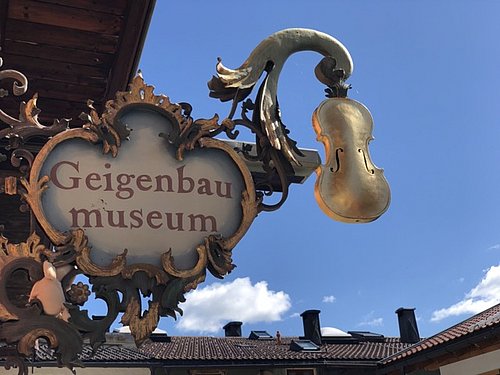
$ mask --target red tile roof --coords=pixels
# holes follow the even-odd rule
[[[493,332],[500,337],[500,304],[489,309],[429,338],[412,345],[400,342],[399,338],[385,338],[380,341],[366,341],[339,343],[323,343],[318,351],[294,351],[290,349],[291,341],[298,338],[282,338],[280,344],[275,340],[252,340],[240,337],[171,337],[169,342],[149,342],[138,348],[125,346],[118,344],[105,344],[93,355],[90,347],[86,345],[80,359],[87,365],[95,366],[105,362],[109,367],[113,364],[143,366],[166,365],[184,367],[204,365],[208,361],[222,365],[226,364],[234,366],[253,364],[252,363],[281,365],[299,363],[311,365],[360,364],[381,365],[386,368],[419,356],[423,353],[433,352],[449,344],[475,337],[479,333],[482,338],[486,332]],[[50,362],[55,360],[53,351],[42,345],[37,352],[37,362]]]
[[[105,344],[92,355],[90,346],[86,345],[80,358],[85,365],[97,366],[100,362],[109,366],[130,364],[146,366],[164,365],[185,367],[201,365],[207,361],[220,364],[243,365],[254,363],[264,364],[269,363],[274,365],[295,363],[322,364],[361,362],[375,366],[378,361],[403,349],[409,345],[400,342],[398,338],[387,338],[378,342],[362,341],[354,343],[324,343],[317,352],[297,352],[290,349],[291,340],[299,338],[282,338],[279,345],[276,340],[252,340],[240,337],[171,337],[169,342],[148,342],[139,348],[123,346],[119,344]],[[55,361],[54,351],[41,344],[36,356],[39,363]]]
[[[78,358],[86,364],[97,362],[107,363],[110,362],[143,362],[147,363],[151,358],[141,353],[138,349],[133,347],[131,348],[116,344],[108,345],[110,344],[105,344],[98,348],[96,352],[92,354],[92,347],[84,344],[82,354]],[[41,344],[36,352],[37,356],[37,362],[41,361],[44,362],[51,362],[56,360],[54,350],[50,349],[46,344]]]
[[[252,361],[285,361],[308,360],[348,361],[353,360],[364,361],[369,360],[376,361],[393,354],[407,346],[395,338],[387,338],[381,342],[366,342],[339,344],[323,344],[319,351],[307,352],[298,352],[290,350],[290,343],[293,338],[282,338],[280,345],[274,340],[253,340],[237,337],[172,337],[170,343],[151,343],[143,345],[139,350],[144,354],[158,360],[183,361],[239,361],[243,362]]]
[[[387,364],[403,360],[411,356],[415,356],[419,353],[426,352],[437,349],[456,341],[470,337],[476,334],[480,331],[486,330],[492,328],[500,329],[500,304],[498,304],[478,314],[439,333],[429,338],[423,340],[383,360],[382,363]]]

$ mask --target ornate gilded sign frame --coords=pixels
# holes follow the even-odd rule
[[[22,194],[45,233],[56,247],[74,250],[76,264],[83,273],[91,277],[112,277],[119,276],[127,280],[133,280],[135,275],[141,273],[146,274],[154,286],[134,285],[140,289],[147,289],[154,294],[154,288],[167,289],[175,281],[183,280],[182,294],[194,288],[204,280],[207,268],[217,277],[222,277],[234,268],[231,257],[231,251],[247,231],[257,214],[257,201],[252,177],[244,162],[230,146],[212,137],[226,127],[230,130],[231,124],[217,124],[217,117],[207,120],[193,120],[180,104],[171,103],[167,96],[153,94],[153,86],[147,86],[139,74],[130,84],[129,91],[117,93],[115,100],[107,102],[105,112],[99,117],[93,108],[85,117],[88,121],[82,128],[66,130],[49,139],[34,160],[28,180],[23,178],[21,182],[26,191]],[[101,266],[94,263],[90,257],[91,247],[82,229],[75,229],[68,232],[62,232],[54,228],[47,219],[41,203],[41,198],[48,185],[49,177],[40,175],[43,164],[53,149],[62,142],[72,139],[81,139],[96,145],[102,145],[102,153],[116,157],[124,140],[130,133],[126,126],[117,121],[120,113],[132,107],[142,105],[149,107],[168,117],[174,126],[168,140],[177,148],[176,156],[180,161],[186,153],[197,148],[216,149],[224,151],[239,169],[245,186],[241,199],[242,211],[242,220],[236,232],[228,238],[210,234],[196,248],[199,260],[191,270],[176,270],[170,250],[166,250],[161,259],[162,268],[147,264],[135,264],[127,265],[126,250],[115,258],[108,266]],[[134,298],[127,306],[122,322],[131,326],[131,331],[139,344],[155,329],[159,315],[165,315],[166,310],[172,309],[180,312],[176,305],[182,298],[180,294],[174,307],[171,300],[160,299],[151,303],[150,310],[157,312],[146,316],[151,321],[148,325],[133,323],[141,319],[140,310],[140,299]]]
[[[100,118],[94,110],[86,117],[88,121],[82,128],[66,130],[49,139],[38,154],[33,163],[28,180],[20,179],[26,191],[21,195],[29,204],[33,213],[44,231],[55,246],[63,246],[72,245],[76,253],[76,264],[86,275],[103,277],[120,275],[129,280],[136,272],[143,271],[156,279],[157,284],[166,284],[171,277],[203,279],[207,266],[216,277],[222,277],[234,268],[231,259],[231,251],[244,235],[257,215],[257,201],[252,177],[242,158],[227,144],[210,136],[228,124],[218,125],[216,116],[210,120],[194,120],[185,113],[181,105],[171,103],[167,96],[153,94],[153,86],[147,86],[139,74],[131,83],[127,92],[118,92],[115,100],[106,103],[106,110]],[[135,264],[127,265],[125,252],[119,255],[107,266],[101,266],[94,263],[90,257],[91,247],[87,244],[88,240],[80,228],[67,232],[60,232],[47,219],[41,201],[42,195],[47,188],[49,177],[41,175],[42,168],[49,154],[61,143],[73,139],[81,139],[95,145],[102,145],[103,153],[116,157],[125,138],[130,136],[130,131],[118,119],[120,114],[132,107],[145,106],[159,112],[170,119],[174,127],[167,140],[176,147],[176,159],[181,160],[186,152],[199,148],[220,150],[227,154],[238,168],[245,186],[241,199],[242,217],[240,225],[233,235],[227,238],[216,235],[209,235],[196,249],[198,253],[198,263],[190,270],[177,270],[174,264],[171,251],[167,250],[161,257],[162,268],[144,264]],[[190,284],[190,288],[196,287],[197,282]]]
[[[89,100],[90,113],[80,115],[86,122],[81,128],[68,129],[57,122],[50,128],[39,124],[32,110],[36,107],[36,97],[21,107],[27,110],[21,117],[30,120],[26,125],[18,119],[13,124],[21,129],[26,129],[27,137],[45,134],[57,127],[35,158],[21,148],[15,147],[11,161],[16,161],[15,157],[25,156],[29,164],[26,177],[20,177],[18,185],[15,178],[5,178],[6,194],[19,194],[28,204],[38,223],[52,245],[48,248],[35,233],[23,244],[10,244],[6,238],[0,236],[0,301],[0,340],[17,344],[17,351],[28,357],[37,338],[46,337],[51,347],[56,348],[60,363],[70,367],[81,365],[76,357],[82,348],[82,339],[88,338],[95,350],[105,339],[105,332],[122,311],[121,323],[129,326],[138,346],[156,329],[160,316],[176,316],[183,313],[178,304],[185,300],[183,295],[205,280],[207,268],[216,278],[222,278],[235,267],[232,261],[232,250],[245,234],[259,211],[260,200],[251,175],[243,159],[231,146],[213,137],[223,132],[234,139],[234,122],[227,119],[218,124],[218,118],[192,120],[190,104],[173,104],[167,96],[154,94],[152,86],[146,85],[140,74],[134,78],[126,92],[118,92],[115,99],[106,103],[104,112],[100,117]],[[175,158],[180,161],[190,152],[197,149],[215,149],[224,152],[234,164],[241,175],[244,188],[241,197],[241,221],[236,230],[228,238],[210,233],[195,249],[198,256],[197,263],[190,269],[177,270],[169,248],[161,255],[160,266],[142,263],[128,264],[126,250],[106,266],[94,263],[91,258],[91,242],[81,227],[64,232],[55,228],[47,218],[42,203],[42,197],[48,186],[50,176],[42,175],[42,168],[50,153],[59,145],[68,140],[83,140],[96,147],[102,147],[102,153],[115,157],[120,153],[122,143],[130,134],[130,130],[118,120],[121,113],[133,108],[149,108],[168,118],[173,127],[169,134],[162,135],[175,149]],[[27,289],[20,292],[29,296],[31,285],[45,278],[41,266],[45,260],[64,272],[61,283],[69,299],[65,304],[70,317],[68,322],[60,317],[45,315],[43,301],[34,300],[26,307],[11,303],[8,290],[9,283],[24,284]],[[80,273],[89,277],[95,297],[106,302],[108,311],[104,319],[90,318],[87,311],[79,308],[86,302],[90,293],[88,286],[81,283],[71,284],[75,276]],[[147,310],[142,307],[142,297],[149,297]],[[22,362],[13,357],[9,361],[22,367]],[[20,73],[15,78],[24,79]]]

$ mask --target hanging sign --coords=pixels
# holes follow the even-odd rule
[[[226,144],[210,137],[207,129],[220,127],[215,119],[194,121],[184,113],[181,106],[170,103],[166,97],[146,96],[136,87],[138,94],[135,101],[117,99],[114,103],[108,103],[108,111],[100,119],[95,114],[88,116],[89,124],[82,129],[68,130],[49,140],[36,159],[31,172],[27,197],[37,218],[55,244],[63,245],[78,233],[88,241],[87,249],[80,258],[83,268],[97,275],[109,275],[110,264],[121,264],[110,273],[120,272],[129,266],[145,264],[176,275],[204,267],[210,259],[209,251],[230,251],[247,230],[256,213],[255,193],[250,173],[239,156]],[[232,264],[223,264],[220,274],[231,270]]]

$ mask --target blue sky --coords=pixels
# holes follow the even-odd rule
[[[175,2],[158,0],[140,63],[145,80],[173,101],[193,104],[193,118],[209,118],[215,113],[226,117],[231,106],[208,97],[207,82],[215,72],[216,57],[221,56],[226,67],[238,68],[259,42],[274,32],[291,27],[313,28],[336,37],[349,49],[355,63],[349,96],[370,108],[375,124],[370,150],[373,162],[384,170],[391,187],[392,201],[388,212],[373,223],[353,225],[335,222],[323,214],[313,198],[314,175],[303,185],[292,185],[289,199],[278,212],[259,214],[246,236],[232,252],[237,268],[221,282],[211,276],[181,305],[186,315],[178,320],[163,317],[159,325],[171,335],[224,334],[219,328],[229,320],[242,320],[244,336],[252,329],[279,330],[285,335],[302,335],[302,323],[296,314],[308,309],[321,309],[321,324],[346,330],[369,330],[390,336],[398,334],[395,310],[400,307],[415,307],[421,336],[429,336],[495,303],[500,302],[500,199],[499,195],[500,45],[496,40],[500,34],[500,1],[252,1],[189,1]],[[311,114],[324,98],[323,88],[312,72],[322,56],[312,52],[294,54],[287,62],[281,75],[278,91],[283,120],[300,147],[322,150],[311,125]],[[242,134],[241,140],[253,140],[251,134]]]

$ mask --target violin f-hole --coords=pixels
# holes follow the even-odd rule
[[[341,148],[337,148],[335,152],[335,161],[336,159],[335,168],[330,166],[330,171],[334,173],[338,172],[340,169],[340,164],[341,166],[340,159],[341,161],[340,154],[341,153],[342,153],[345,151]]]
[[[358,148],[358,152],[361,153],[361,154],[363,158],[365,167],[368,173],[373,174],[375,173],[375,170],[371,168],[369,168],[367,159],[363,149]]]

